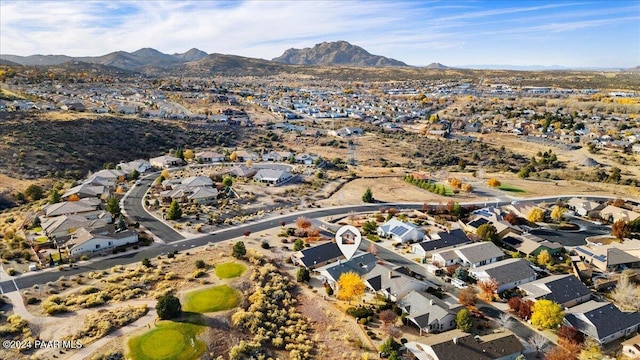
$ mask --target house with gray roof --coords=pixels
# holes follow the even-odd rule
[[[432,335],[419,341],[414,341],[406,343],[407,350],[411,352],[416,359],[421,360],[514,360],[524,352],[524,347],[513,333],[508,331],[504,332],[491,334],[480,337],[471,335],[460,330],[453,330],[442,334]]]
[[[364,276],[364,282],[366,287],[372,292],[379,294],[392,301],[399,301],[412,291],[424,291],[431,287],[435,289],[435,285],[427,281],[420,281],[400,271],[383,265],[378,265]]]
[[[412,245],[412,251],[413,253],[420,256],[425,256],[433,252],[453,247],[470,243],[471,241],[461,229],[457,229],[449,232],[443,232],[434,234],[429,236],[431,239]]]
[[[453,297],[447,296],[442,299],[427,293],[417,291],[413,291],[398,302],[398,306],[407,314],[406,319],[410,321],[419,328],[420,334],[424,333],[436,333],[450,330],[456,327],[455,321],[457,312],[464,307]]]
[[[527,294],[527,298],[534,301],[542,299],[550,300],[561,305],[566,308],[572,307],[585,302],[591,299],[591,292],[587,286],[582,283],[579,279],[572,275],[553,275],[518,286],[518,288]]]
[[[419,241],[423,240],[425,235],[424,231],[414,224],[401,221],[396,218],[392,218],[377,228],[377,234],[382,237],[391,239],[398,242],[403,243],[414,241]]]
[[[548,251],[552,255],[558,254],[562,251],[563,247],[561,244],[543,239],[531,234],[527,234],[519,235],[511,232],[508,236],[506,236],[500,240],[504,245],[527,256],[536,256],[544,250]]]
[[[295,176],[286,170],[262,168],[254,175],[253,180],[264,184],[277,186],[282,184],[288,181]]]
[[[316,272],[319,274],[319,277],[324,283],[329,285],[334,291],[337,290],[337,282],[342,274],[348,272],[352,272],[357,274],[363,276],[372,270],[376,265],[377,259],[373,254],[366,252],[368,253],[363,253],[357,254],[349,260],[345,261],[341,260],[321,267],[316,268]]]
[[[47,217],[51,217],[63,215],[72,215],[85,213],[92,212],[99,210],[100,200],[93,198],[87,198],[76,201],[68,201],[52,204],[46,205],[41,209],[44,210]],[[87,200],[93,200],[97,201],[97,204],[91,201],[85,201]]]
[[[436,252],[432,255],[432,260],[435,265],[442,267],[450,266],[456,264],[473,268],[496,262],[504,257],[504,253],[497,246],[490,242],[478,242]]]
[[[294,252],[291,256],[292,264],[310,269],[314,269],[339,260],[340,259],[344,259],[344,256],[336,243],[332,242],[328,242],[326,243],[306,248],[302,250]]]
[[[619,271],[630,268],[640,268],[640,258],[632,254],[632,252],[636,254],[638,249],[632,249],[627,246],[635,241],[629,240],[622,244],[615,243],[599,246],[579,246],[573,249],[581,260],[594,266],[602,271]]]
[[[519,258],[512,258],[489,264],[475,268],[469,270],[469,274],[478,281],[487,281],[490,279],[495,279],[499,284],[497,292],[499,292],[517,287],[518,285],[530,282],[536,279],[536,272],[531,268],[531,264],[527,260]]]
[[[66,244],[68,250],[70,255],[75,256],[86,254],[100,253],[113,248],[138,242],[138,232],[130,230],[120,231],[115,231],[112,225],[100,228],[91,230],[84,228],[78,229],[72,236]]]
[[[640,313],[636,312],[623,312],[609,302],[597,302],[592,300],[571,308],[565,313],[565,324],[574,327],[587,336],[592,338],[601,344],[607,344],[619,338],[633,334],[637,331],[640,325]]]

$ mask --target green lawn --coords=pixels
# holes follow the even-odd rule
[[[205,328],[203,326],[186,322],[179,322],[168,321],[164,322],[160,322],[156,328],[136,337],[132,338],[127,342],[130,350],[129,357],[136,360],[153,360],[157,359],[170,360],[189,360],[199,358],[206,349],[206,344],[202,341],[197,339],[197,335]]]
[[[522,193],[526,192],[522,189],[518,188],[511,185],[506,184],[502,183],[498,188],[501,190],[511,192]]]
[[[44,243],[48,242],[48,238],[45,236],[40,236],[42,237],[37,237],[35,240],[36,243]]]
[[[186,294],[182,309],[188,312],[206,313],[231,309],[237,306],[240,301],[241,297],[238,291],[226,285],[222,285],[201,290],[193,291]]]
[[[221,279],[225,279],[237,277],[241,275],[247,268],[243,265],[235,262],[229,262],[217,265],[216,264],[215,270],[216,276]]]

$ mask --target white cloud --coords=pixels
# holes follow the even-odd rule
[[[623,21],[629,23],[638,19],[638,8],[625,3],[619,7],[603,7],[602,11],[592,6],[582,7],[582,3],[542,3],[531,6],[495,6],[496,3],[459,2],[313,1],[79,1],[27,1],[1,0],[0,5],[0,53],[26,55],[38,53],[95,56],[118,50],[133,51],[143,47],[152,47],[166,53],[183,52],[195,46],[207,52],[225,53],[271,59],[291,47],[308,47],[323,41],[345,40],[361,46],[372,53],[393,57],[411,64],[423,64],[434,56],[443,56],[442,62],[458,59],[475,45],[483,43],[500,51],[500,40],[520,40],[523,49],[529,43],[551,40],[560,32],[567,33],[607,26]],[[629,32],[615,35],[628,43],[638,42],[638,27]],[[485,54],[474,54],[478,59],[491,58]]]

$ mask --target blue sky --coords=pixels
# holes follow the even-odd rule
[[[0,53],[21,55],[42,54],[64,54],[74,56],[96,56],[119,50],[134,51],[143,47],[151,47],[166,53],[184,52],[193,46],[209,53],[222,53],[270,59],[283,53],[285,49],[308,47],[323,41],[346,40],[373,53],[394,58],[412,65],[425,65],[437,61],[449,66],[498,64],[585,67],[628,67],[640,65],[640,0],[594,1],[372,1],[345,0],[339,1],[153,1],[24,1],[2,0],[0,4]]]

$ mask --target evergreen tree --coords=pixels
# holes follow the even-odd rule
[[[118,230],[125,230],[127,229],[127,225],[124,217],[121,213],[118,220],[118,224],[117,226]]]
[[[173,200],[166,214],[166,218],[169,220],[176,220],[181,218],[182,216],[182,211],[179,204],[176,200]]]
[[[171,319],[176,317],[180,315],[181,311],[181,306],[180,302],[178,298],[171,294],[167,294],[159,298],[156,307],[157,314],[160,319]]]
[[[105,210],[110,213],[113,217],[115,217],[120,214],[121,210],[118,199],[114,198],[116,197],[111,197],[108,201],[106,205]]]
[[[61,195],[55,188],[51,190],[48,200],[49,204],[54,204],[60,202],[61,198]]]
[[[374,200],[372,192],[370,188],[367,188],[365,192],[362,197],[363,202],[367,203],[371,203],[375,201]]]
[[[232,256],[239,259],[243,258],[246,254],[246,248],[243,241],[239,241],[233,246],[232,255]]]
[[[456,319],[457,328],[462,330],[463,331],[468,332],[472,327],[473,326],[472,319],[469,312],[466,308],[462,308],[457,314]]]

